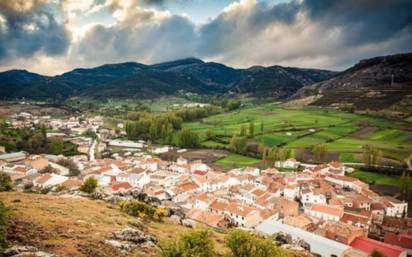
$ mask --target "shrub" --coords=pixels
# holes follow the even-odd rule
[[[158,256],[161,257],[179,257],[177,256],[186,257],[192,256],[201,257],[212,257],[216,256],[214,243],[210,236],[210,232],[206,230],[196,230],[185,234],[181,236],[176,240],[166,241],[160,244],[160,250]]]
[[[153,207],[147,204],[139,202],[139,201],[132,200],[130,201],[123,201],[119,203],[120,209],[124,212],[132,216],[143,218],[153,218],[156,212],[156,208]]]
[[[80,191],[87,193],[90,193],[88,194],[95,192],[96,187],[97,189],[98,184],[97,180],[93,177],[90,177],[86,179],[80,187]]]
[[[0,201],[0,250],[4,248],[6,245],[6,236],[8,221],[8,210],[5,206],[3,202]]]
[[[0,192],[9,191],[11,191],[13,188],[12,182],[10,176],[8,174],[1,172],[0,175]]]
[[[69,169],[69,175],[72,176],[78,176],[80,173],[80,171],[76,163],[69,159],[60,159],[57,163]]]

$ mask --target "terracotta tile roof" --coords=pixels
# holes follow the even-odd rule
[[[311,209],[312,211],[325,213],[327,214],[341,217],[343,214],[343,209],[341,208],[325,205],[319,204],[313,204],[311,207]]]
[[[210,209],[221,211],[225,211],[227,206],[228,206],[228,203],[226,201],[222,201],[222,200],[217,199],[213,201],[209,206]]]
[[[36,179],[36,183],[41,184],[43,184],[47,182],[52,176],[49,174],[43,174],[43,175]]]
[[[119,183],[113,184],[111,187],[111,189],[116,191],[122,189],[129,189],[133,187],[127,182],[121,182]]]
[[[65,182],[64,181],[62,185],[68,188],[75,188],[79,187],[82,183],[82,181],[76,178],[69,178],[71,179],[67,179]]]
[[[255,211],[257,211],[257,209],[241,204],[230,202],[228,206],[226,207],[226,211],[233,214],[238,215],[242,217],[246,217],[247,216],[251,213]]]
[[[340,221],[344,223],[353,224],[361,224],[365,226],[368,225],[369,221],[369,219],[365,217],[360,216],[352,214],[353,213],[347,213],[345,212]]]
[[[193,220],[200,222],[212,227],[219,227],[220,223],[225,220],[224,216],[220,214],[215,214],[207,212],[207,211],[195,209],[191,209],[186,213],[186,217]]]

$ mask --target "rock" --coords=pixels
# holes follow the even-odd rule
[[[31,246],[14,246],[9,248],[4,251],[2,256],[11,257],[59,257],[58,255],[52,254],[46,252],[40,251],[35,247]]]
[[[20,253],[29,252],[34,252],[38,250],[36,247],[30,246],[13,246],[11,247],[6,249],[3,253],[4,256],[14,256]]]
[[[170,207],[169,210],[170,211],[170,215],[175,215],[181,218],[182,219],[186,218],[185,217],[185,214],[182,208],[180,207]]]
[[[110,239],[105,240],[105,243],[124,251],[130,251],[138,247],[154,247],[157,242],[157,238],[151,235],[146,233],[139,229],[127,227],[119,231],[114,232]]]
[[[196,223],[192,220],[187,219],[183,219],[182,221],[182,225],[186,226],[187,227],[191,228],[195,227]]]
[[[174,224],[182,224],[181,219],[179,216],[175,215],[171,215],[170,217],[170,221]]]

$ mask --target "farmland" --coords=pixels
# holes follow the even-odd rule
[[[381,150],[385,158],[401,161],[412,151],[412,133],[408,128],[412,125],[406,121],[395,121],[382,118],[343,112],[337,110],[311,107],[295,108],[283,108],[275,104],[266,104],[258,106],[249,107],[234,111],[211,116],[195,122],[184,123],[183,126],[197,132],[202,140],[202,146],[208,148],[228,148],[231,136],[240,133],[241,126],[247,126],[251,123],[255,124],[254,137],[249,140],[261,143],[267,147],[281,146],[293,150],[300,148],[309,149],[318,144],[325,144],[329,152],[334,153],[342,160],[359,161],[363,146],[367,144],[375,147]],[[208,131],[215,135],[214,139],[205,138]]]

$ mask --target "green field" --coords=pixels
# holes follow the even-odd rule
[[[368,144],[382,150],[385,157],[397,160],[402,160],[412,152],[412,132],[405,129],[411,126],[408,121],[393,121],[382,118],[343,112],[337,110],[313,107],[295,108],[283,108],[275,104],[265,104],[258,106],[245,108],[208,117],[199,121],[184,123],[183,127],[196,131],[204,141],[202,146],[212,148],[216,147],[221,148],[226,146],[233,134],[239,134],[241,125],[248,126],[251,121],[255,124],[255,136],[252,140],[263,143],[266,147],[281,146],[291,149],[295,149],[303,147],[308,149],[318,144],[326,144],[330,152],[342,154],[344,159],[351,154],[358,154],[362,152],[362,146]],[[217,141],[206,140],[205,134],[208,129],[221,139]],[[373,128],[362,132],[356,132],[363,128]],[[354,162],[358,158],[348,158]],[[263,122],[263,130],[260,128]]]
[[[236,154],[231,154],[215,162],[215,164],[224,168],[246,167],[250,166],[254,166],[261,162],[259,161],[261,160],[253,158],[240,155]]]
[[[353,177],[354,177],[359,179],[369,184],[380,184],[387,185],[396,186],[398,187],[400,183],[400,177],[398,176],[392,176],[381,174],[371,172],[361,171],[356,171],[347,175]],[[409,183],[412,187],[412,179],[410,179]]]

